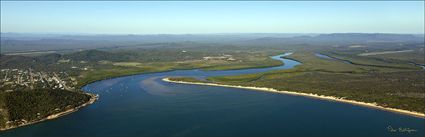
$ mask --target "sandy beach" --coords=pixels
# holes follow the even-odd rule
[[[62,111],[61,112],[50,115],[45,118],[35,121],[28,122],[15,126],[7,126],[4,128],[0,128],[0,131],[3,131],[11,129],[20,127],[37,123],[42,122],[48,120],[54,119],[65,115],[70,114],[77,111],[81,108],[90,104],[94,103],[98,98],[98,96],[93,94],[88,93],[84,93],[86,94],[90,96],[91,96],[90,100],[83,104],[82,104],[79,106]]]
[[[425,118],[425,114],[423,113],[405,110],[402,109],[392,108],[380,106],[375,103],[371,103],[361,102],[353,100],[350,100],[338,97],[330,96],[319,95],[317,94],[305,93],[290,91],[280,91],[272,88],[258,87],[251,87],[243,86],[229,85],[210,83],[194,82],[174,81],[173,81],[168,78],[164,78],[161,80],[168,82],[174,83],[189,84],[198,85],[217,86],[224,87],[237,88],[254,90],[270,92],[277,93],[287,94],[292,95],[309,97],[313,98],[339,102],[368,107],[371,108],[379,109],[391,112],[407,115],[421,118]]]

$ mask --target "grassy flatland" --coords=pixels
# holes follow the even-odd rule
[[[371,55],[371,56],[375,58],[386,59],[399,60],[408,62],[412,62],[420,64],[425,64],[425,56],[424,48],[421,48],[421,49],[413,51],[414,52],[409,52],[395,53],[389,54]]]
[[[346,54],[334,52],[325,52],[326,55],[342,60],[345,60],[350,62],[356,65],[372,67],[390,68],[399,69],[414,69],[418,67],[416,66],[415,66],[406,61],[393,59],[389,58],[378,58],[367,56],[361,56],[350,54]]]
[[[141,63],[137,62],[115,62],[117,63],[113,63],[113,65],[118,66],[122,66],[126,67],[127,66],[131,67],[141,65]]]
[[[368,56],[375,55],[390,54],[398,53],[411,52],[415,50],[399,50],[397,51],[388,51],[376,52],[372,52],[357,54],[360,56]]]

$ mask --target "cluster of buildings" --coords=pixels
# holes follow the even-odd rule
[[[31,69],[24,69],[26,70],[18,69],[0,69],[0,89],[6,89],[6,92],[10,91],[14,91],[16,89],[28,88],[32,89],[37,88],[62,89],[67,90],[74,90],[77,83],[76,79],[70,76],[65,72],[51,72],[35,71]]]

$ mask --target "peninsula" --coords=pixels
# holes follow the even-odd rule
[[[425,118],[425,114],[420,112],[404,110],[402,109],[393,108],[381,106],[376,103],[369,103],[346,99],[343,97],[338,97],[321,95],[309,93],[305,93],[292,91],[285,91],[277,90],[272,88],[260,87],[252,87],[248,86],[232,85],[220,84],[203,82],[201,81],[197,82],[179,81],[178,79],[168,78],[163,78],[162,80],[167,82],[183,84],[203,85],[210,86],[217,86],[222,87],[237,88],[253,90],[260,91],[270,92],[284,94],[299,96],[309,97],[313,98],[326,100],[339,102],[346,103],[368,107],[376,109],[379,109],[392,112],[421,118]]]

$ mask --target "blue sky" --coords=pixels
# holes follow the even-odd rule
[[[81,2],[38,2],[34,1],[26,2],[10,2],[1,1],[1,32],[61,33],[85,33],[108,34],[177,34],[200,33],[338,33],[350,32],[381,33],[424,33],[424,1],[406,2],[372,2],[368,1],[330,2],[248,2],[244,1],[228,2],[219,1],[215,2],[180,2],[176,1],[148,2],[107,2],[103,1]]]

